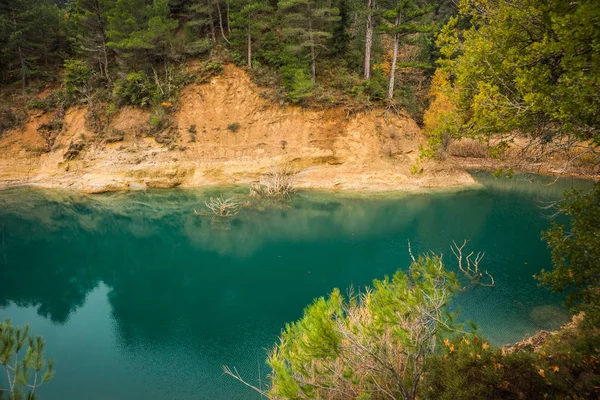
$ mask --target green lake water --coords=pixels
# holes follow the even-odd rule
[[[584,189],[590,183],[564,179],[549,187],[550,178],[523,176],[496,181],[486,173],[478,173],[481,189],[444,193],[355,197],[321,192],[300,192],[289,207],[247,208],[225,225],[193,213],[203,208],[205,198],[224,192],[244,196],[246,188],[152,191],[85,196],[70,192],[22,188],[0,191],[0,318],[11,318],[14,324],[30,323],[32,332],[45,336],[47,356],[56,360],[56,378],[40,390],[41,399],[256,399],[252,391],[220,372],[223,364],[235,366],[244,377],[256,384],[259,372],[266,376],[265,355],[286,322],[297,319],[313,298],[329,293],[333,288],[361,287],[409,265],[407,241],[411,242],[413,253],[431,250],[444,253],[449,268],[454,268],[449,247],[453,240],[470,239],[469,249],[486,252],[481,265],[496,278],[495,288],[476,287],[455,297],[451,307],[460,308],[462,319],[474,321],[495,345],[518,341],[540,329],[556,329],[569,318],[560,306],[561,298],[538,286],[531,275],[550,266],[549,252],[539,233],[549,227],[548,211],[540,206],[560,197],[571,184]]]

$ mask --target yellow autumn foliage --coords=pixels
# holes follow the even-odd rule
[[[429,135],[434,135],[441,134],[446,130],[452,130],[450,125],[456,122],[456,105],[454,99],[453,89],[450,83],[447,79],[442,70],[438,69],[433,76],[429,93],[430,101],[430,105],[424,115],[424,120],[425,132]]]

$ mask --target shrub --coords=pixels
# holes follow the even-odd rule
[[[196,40],[185,44],[184,48],[184,52],[189,55],[195,57],[208,55],[212,49],[212,45],[211,41],[207,38]]]
[[[237,122],[236,122],[229,124],[227,127],[227,129],[233,133],[236,133],[239,129],[240,128],[240,124]]]
[[[53,94],[43,99],[37,99],[31,100],[26,103],[26,108],[30,110],[38,110],[49,111],[53,109],[57,104],[59,100],[55,94]]]
[[[427,255],[414,260],[407,274],[399,270],[392,279],[374,280],[372,288],[359,295],[351,294],[346,300],[336,288],[328,298],[319,298],[310,306],[305,309],[303,317],[297,322],[287,325],[281,336],[281,341],[270,354],[269,363],[272,369],[272,381],[269,393],[271,398],[283,398],[306,399],[313,398],[336,399],[359,398],[396,398],[415,399],[423,368],[423,359],[435,350],[434,338],[443,330],[452,327],[451,319],[443,309],[458,286],[454,276],[446,272],[439,257]]]
[[[289,66],[285,66],[281,68],[283,75],[283,82],[286,92],[288,100],[295,104],[300,103],[308,97],[312,96],[313,92],[313,87],[310,74],[305,69]]]
[[[64,81],[67,97],[71,99],[77,100],[82,96],[88,93],[88,82],[93,73],[84,61],[69,59],[64,62],[65,72],[65,77]]]
[[[464,138],[456,141],[452,141],[448,146],[448,153],[453,156],[460,157],[482,158],[486,158],[488,155],[488,147],[486,144],[474,139]]]
[[[21,110],[16,110],[8,106],[4,106],[0,108],[0,137],[6,132],[11,129],[17,128],[22,125],[26,118],[26,114]]]
[[[423,383],[423,397],[430,399],[444,399],[451,400],[455,399],[512,398],[542,399],[547,388],[543,378],[535,367],[536,361],[536,355],[532,352],[526,350],[505,354],[500,350],[491,346],[478,335],[457,337],[452,340],[445,339],[442,345],[442,351],[430,357],[425,364],[426,372]]]
[[[528,399],[563,398],[581,399],[586,398],[597,398],[600,393],[600,336],[597,329],[588,327],[576,316],[573,325],[557,334],[546,333],[545,339],[538,343],[534,340],[529,344],[500,349],[492,347],[479,336],[474,335],[458,337],[451,340],[446,339],[442,344],[441,351],[428,359],[425,366],[426,372],[422,387],[423,398],[434,399],[473,399],[490,398],[495,399],[518,398]]]
[[[150,82],[145,72],[141,71],[128,74],[126,78],[117,80],[114,87],[114,94],[120,102],[138,106],[147,106],[154,100],[158,100],[160,96],[155,85]]]
[[[8,318],[0,326],[0,364],[6,372],[7,387],[0,387],[0,393],[6,393],[9,399],[22,399],[27,390],[26,399],[35,399],[35,392],[38,387],[52,380],[54,375],[54,361],[44,359],[44,348],[45,344],[41,336],[30,336],[28,324],[21,328],[12,326]],[[35,379],[31,381],[34,374]]]
[[[205,67],[205,72],[209,73],[210,74],[219,74],[223,72],[223,64],[219,62],[213,60],[213,61],[208,62]]]

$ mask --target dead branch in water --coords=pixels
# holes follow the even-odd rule
[[[280,198],[292,196],[296,190],[294,183],[295,176],[297,172],[288,164],[286,165],[275,166],[267,173],[262,175],[259,183],[252,184],[250,192],[251,197],[265,196],[268,197],[278,197]]]
[[[208,209],[212,211],[213,215],[222,218],[226,218],[234,216],[238,214],[242,203],[235,201],[232,197],[228,198],[225,198],[222,196],[219,197],[211,197],[209,200],[205,201],[205,205]],[[195,215],[202,215],[202,213],[194,210]]]
[[[479,264],[485,255],[485,252],[478,252],[475,256],[475,252],[470,252],[465,258],[463,255],[463,249],[469,241],[465,240],[461,246],[459,246],[453,240],[453,246],[451,246],[451,250],[457,259],[459,268],[464,275],[469,278],[470,282],[476,284],[487,287],[495,287],[495,282],[493,276],[486,271],[481,272],[479,268]],[[481,281],[485,274],[489,279],[491,283],[482,283]],[[462,263],[464,259],[466,265]]]

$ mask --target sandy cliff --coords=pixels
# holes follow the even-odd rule
[[[261,98],[245,72],[232,66],[226,66],[223,74],[202,85],[189,85],[182,91],[178,109],[173,120],[175,142],[168,146],[156,142],[155,138],[139,136],[139,127],[148,124],[148,113],[125,106],[112,121],[110,127],[123,133],[123,140],[108,143],[85,127],[85,107],[73,107],[66,112],[62,129],[51,151],[39,154],[45,143],[36,130],[51,117],[41,112],[31,114],[24,128],[5,133],[0,140],[0,186],[28,183],[51,187],[66,187],[92,193],[112,190],[183,186],[188,187],[229,183],[244,184],[258,180],[260,175],[276,164],[289,163],[298,171],[296,184],[301,187],[348,190],[418,190],[435,187],[449,187],[473,184],[473,179],[463,170],[450,163],[427,162],[423,173],[411,174],[411,168],[418,156],[418,146],[425,141],[417,125],[409,117],[393,115],[385,119],[381,108],[350,115],[340,107],[318,110],[274,104]],[[71,161],[65,156],[71,143],[83,143],[83,150]],[[238,123],[239,127],[235,132],[227,126]]]

